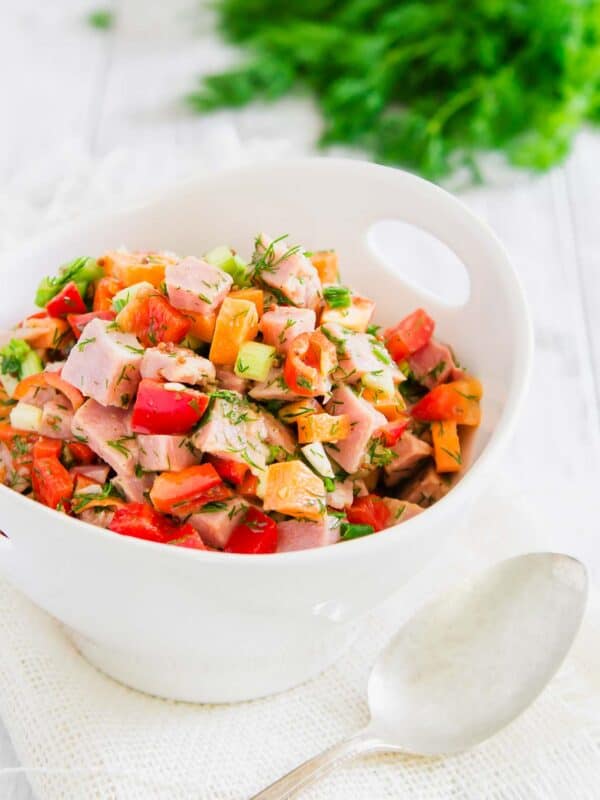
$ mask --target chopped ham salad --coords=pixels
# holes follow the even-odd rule
[[[282,552],[324,546],[377,533],[417,515],[448,492],[452,476],[462,469],[461,436],[480,421],[481,384],[460,367],[450,347],[434,338],[434,319],[418,308],[386,330],[374,324],[375,303],[340,282],[335,251],[308,253],[282,236],[275,239],[259,233],[249,263],[225,245],[199,257],[167,253],[111,251],[98,258],[80,257],[41,282],[34,300],[39,310],[8,331],[0,331],[0,481],[55,510],[121,534],[180,547],[252,554]]]

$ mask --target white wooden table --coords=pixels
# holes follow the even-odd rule
[[[119,147],[161,146],[175,158],[202,156],[202,144],[222,119],[234,120],[239,138],[244,142],[264,136],[299,146],[315,139],[319,118],[302,104],[285,101],[276,112],[268,108],[202,119],[187,112],[180,100],[197,74],[226,66],[231,52],[213,37],[210,17],[198,14],[196,0],[174,0],[170,3],[117,0],[113,6],[119,22],[113,30],[102,32],[86,26],[85,16],[97,4],[88,0],[57,0],[53,3],[24,0],[0,4],[0,187],[15,182],[71,139],[81,142],[97,157]],[[600,576],[600,547],[597,543],[600,487],[600,228],[598,212],[600,193],[600,132],[584,132],[566,165],[541,178],[512,180],[509,185],[471,192],[464,198],[492,225],[508,248],[524,282],[536,324],[536,353],[532,385],[525,412],[504,463],[506,471],[549,511],[553,523],[547,534],[549,548],[565,549],[586,560],[597,580]],[[27,783],[21,776],[2,775],[1,769],[17,763],[7,735],[0,725],[0,796],[9,800],[32,798]]]

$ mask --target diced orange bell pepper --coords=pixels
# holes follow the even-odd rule
[[[337,283],[339,273],[338,256],[334,250],[318,251],[313,253],[310,260],[317,270],[322,284]]]
[[[16,387],[13,395],[15,399],[19,400],[24,398],[30,389],[41,388],[52,388],[61,393],[69,400],[74,410],[76,410],[84,403],[84,398],[80,391],[71,384],[61,378],[57,373],[49,372],[41,372],[26,377],[19,382]]]
[[[71,335],[71,329],[69,324],[66,319],[49,317],[46,313],[42,312],[26,319],[23,323],[23,327],[39,329],[39,334],[28,337],[28,341],[31,347],[39,349],[59,349],[63,347]]]
[[[161,342],[170,343],[179,343],[190,330],[191,322],[184,314],[172,307],[164,296],[158,293],[146,295],[137,294],[125,307],[119,314],[116,321],[121,330],[134,333],[144,347],[152,347]]]
[[[299,418],[319,413],[324,413],[323,407],[313,398],[305,398],[285,405],[280,408],[278,413],[280,420],[288,424],[292,424],[297,422]]]
[[[177,263],[177,258],[164,253],[148,252],[132,252],[108,251],[97,262],[104,267],[106,275],[116,278],[122,282],[124,286],[129,286],[146,281],[158,288],[164,280],[166,265]]]
[[[412,409],[412,416],[423,421],[454,421],[461,425],[476,426],[480,424],[481,414],[479,401],[482,395],[482,385],[476,378],[466,378],[437,386],[422,398]]]
[[[326,512],[326,494],[323,481],[303,463],[298,460],[271,464],[267,469],[265,484],[264,511],[275,511],[292,516],[315,520],[321,519]]]
[[[457,428],[457,423],[454,421],[436,421],[431,424],[432,439],[434,451],[435,465],[438,472],[444,473],[459,472],[462,466],[462,460],[460,444]]]
[[[254,287],[247,288],[231,291],[228,296],[234,299],[243,299],[251,301],[255,304],[259,318],[263,315],[264,307],[264,290]]]
[[[344,439],[350,434],[350,419],[348,415],[342,414],[335,416],[324,413],[319,414],[305,415],[297,418],[298,430],[298,440],[300,444],[316,442],[336,442]]]
[[[74,484],[73,477],[60,462],[56,457],[45,457],[34,460],[31,475],[33,492],[38,501],[54,509],[64,508],[73,495]]]
[[[93,303],[93,311],[112,311],[112,299],[116,293],[125,288],[125,284],[120,279],[110,276],[105,276],[97,281],[95,288]]]
[[[32,452],[33,459],[50,457],[59,458],[62,450],[62,441],[58,439],[52,439],[41,435],[33,445]]]
[[[232,494],[231,490],[225,487],[220,476],[211,464],[195,465],[176,472],[162,472],[155,480],[150,493],[150,498],[155,509],[163,513],[185,516],[195,510],[210,502],[224,499]]]
[[[404,418],[406,409],[406,404],[401,394],[397,391],[392,399],[377,398],[374,390],[366,388],[363,392],[362,397],[367,400],[391,422],[400,419]]]
[[[185,310],[184,315],[191,321],[191,326],[188,333],[203,342],[211,343],[214,333],[217,316],[215,313],[205,315]]]
[[[258,332],[258,315],[255,304],[249,300],[226,297],[222,304],[218,314],[211,346],[209,357],[212,362],[219,365],[234,365],[241,345],[244,341],[254,340]]]

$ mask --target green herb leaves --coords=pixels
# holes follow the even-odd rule
[[[600,122],[600,14],[597,0],[543,0],[457,3],[450,0],[431,0],[427,3],[404,0],[347,0],[343,3],[316,2],[307,7],[303,0],[275,3],[270,0],[216,0],[220,26],[227,39],[247,47],[248,64],[202,80],[199,89],[187,98],[192,107],[199,111],[241,106],[255,100],[276,100],[296,87],[307,88],[317,97],[325,122],[321,144],[342,143],[368,150],[379,162],[402,164],[433,179],[443,179],[458,168],[467,168],[476,181],[479,177],[478,157],[482,151],[499,150],[515,165],[536,170],[545,169],[565,158],[576,130],[587,120]]]

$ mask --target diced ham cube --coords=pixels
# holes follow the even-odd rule
[[[293,393],[287,385],[283,376],[283,371],[281,367],[275,367],[271,369],[267,378],[264,382],[256,383],[254,387],[250,390],[249,394],[253,399],[262,401],[275,400],[285,400],[290,402],[299,398],[299,396]]]
[[[260,321],[259,328],[263,335],[263,339],[265,343],[274,347],[279,351],[285,353],[291,341],[302,333],[315,331],[316,315],[314,310],[306,308],[295,308],[287,306],[277,306],[264,313]]]
[[[407,501],[394,498],[384,497],[383,501],[390,513],[390,520],[387,528],[408,520],[421,513],[424,509],[418,505]]]
[[[288,520],[278,523],[278,539],[277,552],[287,552],[326,546],[337,543],[340,537],[339,525],[341,521],[335,517],[327,516],[321,520],[314,522],[298,520]]]
[[[316,308],[320,301],[321,293],[321,284],[318,272],[312,263],[303,253],[301,248],[292,247],[284,240],[275,243],[265,234],[260,234],[256,241],[256,247],[253,261],[263,283],[282,293],[293,305],[305,308]]]
[[[215,381],[215,366],[207,359],[198,355],[189,349],[169,344],[161,343],[156,347],[145,350],[140,366],[141,377],[172,382],[194,385]]]
[[[352,504],[354,497],[354,483],[352,479],[349,478],[343,481],[336,481],[333,492],[327,492],[326,505],[337,510],[341,510]]]
[[[71,438],[71,430],[73,415],[71,404],[63,397],[58,401],[50,401],[44,404],[42,411],[41,427],[38,433],[49,438],[62,439],[67,439]]]
[[[233,285],[233,280],[230,275],[217,267],[194,257],[188,257],[177,263],[167,265],[165,272],[165,282],[170,303],[176,308],[190,311],[206,315],[216,312]]]
[[[432,448],[429,444],[408,431],[405,431],[399,440],[391,449],[394,454],[394,458],[384,467],[385,475],[385,482],[387,486],[391,486],[408,477],[422,460],[432,454]]]
[[[72,423],[72,431],[75,437],[87,443],[90,448],[105,462],[111,466],[117,473],[124,475],[133,475],[139,456],[137,443],[131,429],[131,414],[124,410],[111,407],[105,408],[94,400],[90,399],[83,404],[74,415]]]
[[[115,487],[125,495],[126,499],[130,502],[141,503],[147,500],[147,496],[152,487],[154,480],[154,476],[150,474],[139,476],[128,474],[121,474],[113,478],[112,482]]]
[[[180,470],[199,462],[199,460],[189,448],[189,439],[183,436],[165,435],[138,435],[137,440],[139,451],[139,464],[143,470],[156,472]]]
[[[71,350],[62,372],[61,377],[77,388],[85,395],[92,398],[103,406],[128,407],[136,391],[140,378],[139,368],[142,359],[143,349],[134,335],[110,329],[110,323],[95,318],[86,325],[77,344]]]
[[[348,473],[355,473],[362,464],[368,444],[375,431],[385,425],[387,421],[384,415],[374,409],[368,402],[354,394],[351,388],[346,385],[340,385],[334,390],[330,400],[325,407],[328,413],[335,415],[347,414],[350,419],[351,430],[349,436],[335,444],[325,445],[328,455],[342,467]]]
[[[355,383],[369,373],[380,376],[384,370],[391,372],[395,366],[391,357],[387,352],[383,343],[370,334],[351,331],[338,324],[331,323],[321,328],[326,336],[335,343],[339,362],[334,378],[342,380],[346,383]]]
[[[268,412],[262,411],[262,418],[266,428],[266,443],[272,447],[277,449],[281,452],[275,453],[275,460],[285,460],[285,455],[294,453],[296,449],[296,442],[288,427]]]
[[[100,484],[104,484],[107,480],[110,469],[108,466],[101,464],[91,464],[87,465],[78,465],[70,469],[70,472],[74,475],[81,475]]]
[[[240,498],[235,497],[228,500],[220,502],[216,509],[209,506],[207,510],[201,511],[190,516],[188,521],[200,534],[203,541],[211,547],[225,548],[234,528],[243,521],[244,516],[249,504]]]
[[[207,420],[195,433],[192,438],[193,447],[201,453],[209,453],[248,465],[253,474],[260,475],[264,472],[269,453],[269,449],[267,443],[267,430],[261,410],[241,396],[231,392],[231,398],[215,398]]]
[[[409,366],[414,375],[416,380],[431,390],[438,385],[450,379],[454,380],[453,373],[456,371],[462,375],[462,371],[456,367],[452,354],[449,348],[432,338],[426,345],[415,352],[408,359]]]
[[[424,507],[428,507],[441,498],[450,490],[450,482],[448,481],[436,471],[434,466],[432,464],[419,474],[404,487],[402,492],[401,499]]]
[[[216,366],[216,380],[219,387],[224,389],[233,391],[244,395],[248,390],[249,382],[241,377],[237,376],[230,366],[222,365]]]

